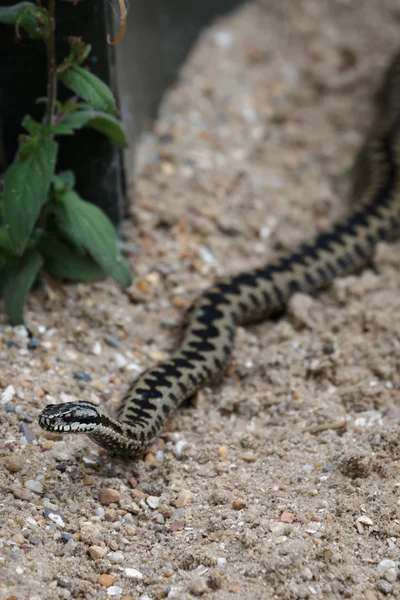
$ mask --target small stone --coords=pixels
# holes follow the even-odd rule
[[[91,545],[88,549],[89,554],[91,558],[95,560],[99,559],[104,558],[107,553],[107,548],[95,545]]]
[[[30,428],[28,424],[26,422],[22,421],[19,426],[19,430],[23,435],[28,443],[30,443],[36,440],[36,436]]]
[[[222,458],[226,458],[228,454],[228,447],[226,446],[222,446],[218,449],[217,454]]]
[[[92,378],[91,377],[88,373],[87,373],[83,371],[79,370],[74,373],[74,378],[79,381],[90,382]]]
[[[235,510],[241,510],[246,507],[246,502],[242,499],[235,499],[232,503],[232,508]]]
[[[293,513],[285,511],[281,513],[280,520],[283,523],[293,523],[295,517],[294,513]]]
[[[99,498],[101,503],[106,505],[117,502],[120,500],[120,493],[116,490],[112,488],[105,488],[101,489]]]
[[[112,334],[106,333],[103,337],[104,341],[110,346],[115,348],[118,349],[121,347],[121,344],[117,336]]]
[[[366,525],[371,526],[373,525],[373,521],[368,517],[365,515],[361,515],[357,520],[358,522]]]
[[[141,572],[133,568],[125,568],[125,576],[129,578],[140,580],[142,580],[144,576],[143,575]]]
[[[35,493],[39,494],[43,493],[43,485],[38,481],[32,480],[28,480],[24,482],[24,487],[29,490],[34,492]]]
[[[100,575],[98,579],[98,582],[101,586],[109,588],[114,583],[115,579],[115,578],[108,574],[107,574],[104,573]]]
[[[15,391],[14,386],[10,385],[6,387],[6,388],[2,393],[0,397],[0,404],[2,405],[9,404],[14,396],[15,395]]]
[[[381,574],[382,578],[391,583],[393,583],[398,579],[399,570],[395,561],[388,559],[383,559],[377,566],[377,573]]]
[[[66,517],[57,511],[56,510],[46,507],[43,509],[43,513],[44,517],[49,519],[54,522],[54,523],[60,527],[65,527],[65,523]]]
[[[387,569],[391,568],[396,567],[396,562],[390,559],[383,559],[377,566],[376,568],[378,572],[378,573],[382,573],[386,571]]]
[[[117,596],[121,596],[119,595],[122,594],[122,588],[118,586],[110,586],[107,591],[107,595],[111,597]]]
[[[195,579],[195,580],[192,584],[190,590],[194,595],[199,596],[203,595],[204,594],[209,590],[208,586],[207,581],[204,577],[199,577]]]
[[[17,544],[23,544],[25,541],[25,539],[23,535],[21,534],[17,534],[11,537],[12,541],[13,541]]]
[[[15,498],[20,500],[27,501],[32,499],[32,493],[27,489],[19,488],[17,488],[13,490],[13,494]]]
[[[376,585],[379,591],[386,595],[391,593],[391,592],[393,588],[392,584],[385,580],[386,579],[381,579],[379,580],[378,580]]]
[[[159,507],[160,503],[160,498],[156,496],[148,496],[146,500],[146,502],[151,509],[156,509]]]
[[[123,553],[118,551],[114,551],[116,552],[109,552],[107,555],[108,558],[111,562],[116,563],[121,563],[124,561],[125,557]]]
[[[65,544],[67,544],[69,541],[74,539],[72,535],[68,533],[62,533],[61,536],[61,542]]]
[[[42,447],[42,451],[49,451],[53,449],[54,445],[54,441],[52,440],[44,439],[41,446]]]
[[[94,478],[86,473],[85,472],[83,479],[83,483],[85,486],[89,486],[93,484],[94,480]]]
[[[176,498],[175,504],[176,508],[182,508],[186,506],[193,498],[193,495],[191,491],[186,489],[187,490],[182,490],[179,494],[177,500]]]
[[[98,342],[95,342],[92,348],[92,354],[96,355],[97,356],[101,355],[102,349],[100,342],[96,341]]]
[[[125,525],[125,529],[126,535],[128,535],[130,537],[136,536],[137,534],[137,528],[133,525],[127,524]]]
[[[57,582],[57,586],[61,588],[68,589],[69,589],[73,586],[71,586],[71,582],[67,580],[62,579],[58,579]]]
[[[128,361],[123,354],[119,353],[116,353],[115,356],[115,360],[116,364],[119,369],[123,369],[127,365]]]
[[[358,453],[354,453],[350,455],[343,458],[340,465],[341,472],[346,476],[352,478],[365,478],[369,476],[372,470],[373,465],[372,456],[369,454]]]
[[[20,455],[13,455],[7,458],[7,468],[10,473],[16,473],[22,470],[23,467],[25,462],[24,458]]]
[[[365,600],[378,600],[378,599],[375,593],[371,590],[365,590],[364,592],[364,596]]]
[[[29,340],[29,341],[27,345],[28,350],[34,350],[40,346],[40,342],[37,338],[33,337]]]

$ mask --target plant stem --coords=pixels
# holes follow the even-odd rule
[[[48,11],[50,24],[47,42],[48,70],[47,104],[46,111],[46,125],[51,126],[53,117],[56,95],[56,69],[55,46],[55,0],[49,0],[48,5]]]

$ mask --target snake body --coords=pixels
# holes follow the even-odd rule
[[[334,278],[364,265],[371,256],[377,243],[390,237],[400,226],[400,53],[388,69],[379,97],[378,116],[362,151],[364,177],[368,182],[363,194],[363,203],[348,219],[334,224],[330,230],[317,236],[313,242],[304,244],[291,254],[282,256],[271,264],[221,280],[201,294],[188,311],[183,329],[182,341],[170,358],[145,371],[132,385],[122,400],[117,416],[111,418],[102,408],[86,401],[47,406],[39,417],[39,423],[43,429],[61,433],[84,433],[101,446],[118,454],[132,456],[141,455],[158,435],[165,421],[180,404],[202,386],[222,372],[232,353],[237,325],[267,317],[285,307],[291,295],[297,292],[313,292],[329,284]]]

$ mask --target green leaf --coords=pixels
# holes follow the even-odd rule
[[[67,279],[75,281],[92,281],[104,278],[105,273],[89,255],[82,256],[77,249],[71,248],[48,235],[41,240],[40,249],[45,260],[45,268],[55,279]]]
[[[13,249],[11,245],[7,234],[4,228],[5,227],[0,226],[0,253],[4,251],[11,253],[13,252]]]
[[[7,314],[12,325],[18,325],[23,323],[23,309],[27,295],[34,283],[43,264],[43,260],[41,256],[36,250],[26,255],[22,261],[18,261],[17,265],[10,269],[5,269],[5,283],[1,293],[3,297]]]
[[[4,7],[0,7],[0,22],[7,25],[13,25],[16,23],[20,10],[27,7],[36,8],[36,5],[31,2],[23,1],[11,6]]]
[[[100,111],[86,110],[80,110],[66,114],[56,125],[53,125],[53,132],[56,134],[71,133],[75,130],[88,126],[93,128],[99,131],[105,135],[115,143],[121,145],[127,145],[127,140],[124,130],[120,121],[113,116]]]
[[[96,206],[83,200],[74,191],[68,191],[58,196],[59,201],[53,203],[51,207],[56,219],[59,229],[78,246],[84,247],[105,272],[111,276],[122,286],[129,286],[131,282],[131,276],[129,266],[119,251],[117,245],[117,239],[115,231],[111,223],[104,213]]]
[[[17,157],[7,170],[4,176],[3,217],[3,222],[12,246],[15,253],[21,255],[25,248],[27,240],[40,213],[42,206],[47,200],[48,193],[55,167],[58,145],[54,140],[46,139],[39,139],[30,146],[30,153],[23,157]]]
[[[17,36],[19,27],[23,28],[32,39],[46,39],[49,31],[49,20],[47,10],[30,2],[21,2],[12,6],[0,8],[0,22],[9,25],[15,25]]]
[[[75,175],[71,170],[67,170],[59,173],[53,177],[53,181],[54,187],[56,193],[65,191],[68,189],[73,189],[75,182]]]
[[[76,65],[73,65],[58,74],[59,79],[70,89],[76,94],[89,103],[92,108],[112,114],[116,114],[115,101],[111,91],[107,85],[97,77],[88,71]]]

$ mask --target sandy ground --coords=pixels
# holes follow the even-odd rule
[[[84,398],[112,408],[129,382],[139,371],[169,354],[185,306],[217,276],[255,266],[316,233],[349,208],[349,188],[354,157],[374,114],[371,101],[383,69],[399,42],[400,14],[397,0],[258,0],[205,31],[175,86],[166,97],[154,132],[141,145],[131,221],[125,226],[136,283],[124,294],[109,280],[93,285],[68,285],[60,291],[43,287],[30,296],[25,318],[36,339],[29,343],[24,328],[0,327],[0,599],[26,600],[85,598],[163,599],[334,598],[399,598],[400,478],[399,340],[400,336],[400,244],[380,246],[373,267],[359,275],[343,278],[318,297],[295,296],[285,317],[239,331],[233,362],[224,380],[177,413],[155,448],[136,464],[120,462],[103,454],[88,439],[45,436],[36,423],[37,414],[48,403]]]

